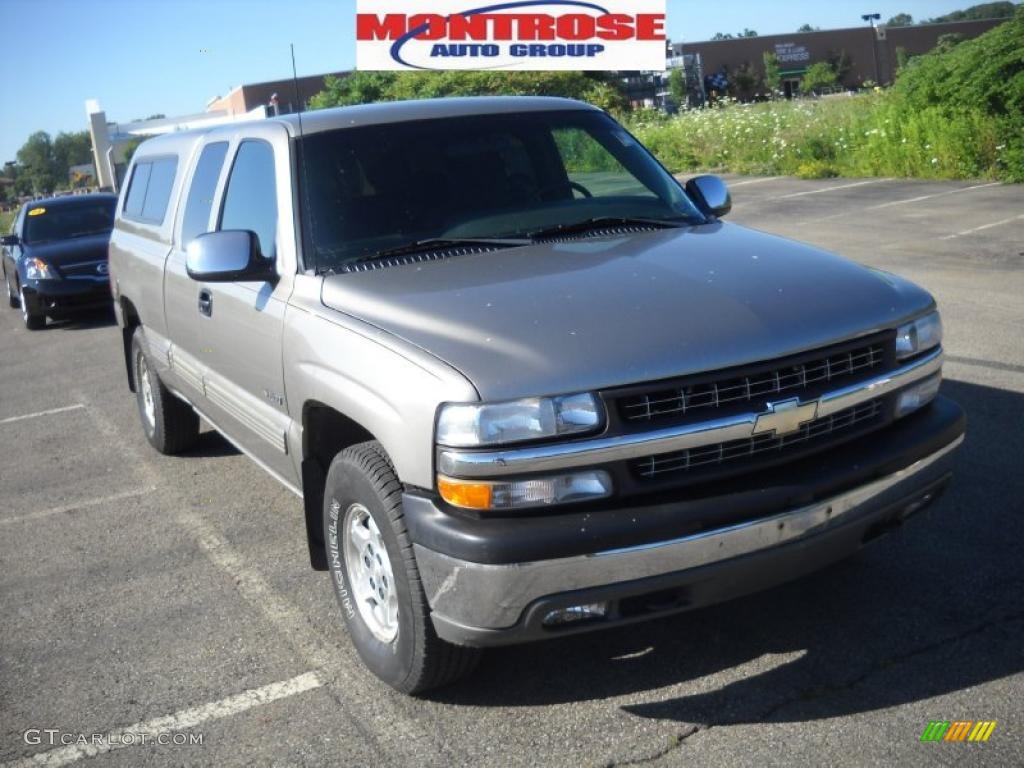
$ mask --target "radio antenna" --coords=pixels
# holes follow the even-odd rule
[[[300,210],[305,210],[306,214],[302,219],[308,219],[309,225],[309,237],[303,236],[301,238],[304,253],[308,253],[312,256],[314,252],[312,248],[312,236],[314,227],[312,213],[307,206],[303,205],[302,195],[309,188],[305,152],[302,114],[304,106],[300,97],[293,42],[290,47],[293,76],[293,90],[295,103],[297,107],[298,130],[299,136],[298,148],[301,178],[302,182],[297,193]],[[313,271],[317,272],[317,265],[313,263]],[[303,258],[303,267],[308,268],[308,266]]]

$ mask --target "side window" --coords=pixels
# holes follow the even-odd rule
[[[127,215],[137,218],[141,217],[150,175],[152,168],[152,163],[146,162],[140,162],[135,165],[129,184],[127,196],[123,211]]]
[[[147,221],[158,223],[163,222],[166,214],[175,176],[177,164],[177,158],[165,158],[153,162],[141,218]]]
[[[207,145],[202,151],[195,170],[186,199],[186,206],[182,225],[181,244],[183,248],[197,236],[208,231],[213,200],[212,200],[228,148],[228,142],[218,142]]]
[[[153,223],[162,223],[165,217],[177,167],[177,158],[172,157],[137,163],[132,174],[123,213],[129,217]]]
[[[224,198],[219,230],[251,230],[257,234],[263,255],[271,259],[276,258],[277,201],[273,149],[264,141],[250,140],[241,144],[235,157]]]

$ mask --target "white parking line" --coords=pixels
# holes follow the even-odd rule
[[[780,200],[789,199],[829,192],[847,189],[885,182],[891,180],[886,178],[874,179],[848,184],[840,185],[818,189],[810,190],[772,198],[772,200]]]
[[[872,211],[897,206],[911,204],[944,197],[995,186],[1001,186],[1003,182],[994,182],[961,188],[905,199],[890,201],[865,207],[861,211]],[[815,224],[835,219],[848,218],[852,215],[850,211],[843,212],[798,222],[798,225]]]
[[[377,742],[376,746],[398,764],[430,765],[432,761],[424,757],[425,744],[434,752],[440,748],[429,731],[422,727],[410,702],[377,694],[372,685],[366,685],[370,673],[356,672],[342,663],[337,648],[327,648],[310,625],[309,620],[290,602],[281,597],[205,518],[195,512],[183,511],[177,520],[198,543],[200,549],[222,573],[227,576],[246,602],[261,612],[265,617],[290,643],[305,664],[328,676],[327,683],[343,692],[344,704],[379,713],[389,730],[401,738],[383,740],[372,725],[364,735]],[[356,725],[367,725],[353,720]]]
[[[782,176],[773,176],[771,177],[765,177],[741,181],[734,183],[729,183],[728,185],[730,189],[736,187],[747,185],[756,184],[777,180],[783,178]]]
[[[284,638],[307,667],[315,670],[341,711],[364,739],[380,752],[385,763],[416,764],[426,768],[451,764],[452,760],[440,729],[410,700],[380,694],[379,686],[370,685],[371,675],[345,659],[334,641],[328,642],[312,627],[309,619],[296,605],[279,594],[206,518],[188,509],[195,504],[174,487],[164,482],[158,467],[147,453],[135,455],[120,435],[117,425],[82,393],[72,392],[87,404],[87,411],[100,431],[151,484],[160,488],[166,499],[181,509],[177,521],[219,571],[225,575],[246,603],[263,614],[267,620]]]
[[[272,702],[321,687],[323,683],[315,672],[309,672],[291,679],[250,690],[214,702],[190,708],[125,727],[109,731],[94,743],[82,744],[72,744],[36,754],[4,765],[3,768],[27,768],[31,766],[46,766],[50,768],[67,765],[84,759],[142,743],[143,733],[150,744],[154,744],[161,734],[179,733],[209,721],[223,719]]]
[[[1002,185],[1002,182],[992,182],[943,192],[920,196],[908,199],[892,201],[871,206],[864,210],[876,210],[901,205],[914,203],[957,194],[974,190],[982,189]]]
[[[948,240],[1001,226],[1020,220],[1024,219],[1024,214],[1012,217],[977,227],[941,237],[940,240]]]
[[[130,498],[142,496],[155,491],[155,486],[111,495],[104,497],[34,512],[12,518],[0,519],[0,526],[20,523],[65,513],[75,512]]]
[[[78,410],[85,408],[84,404],[75,404],[73,405],[32,413],[0,419],[0,425],[7,424],[40,417],[68,412]]]

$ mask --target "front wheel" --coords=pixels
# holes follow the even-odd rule
[[[160,380],[144,350],[142,326],[135,329],[132,339],[132,357],[136,394],[140,416],[145,434],[151,445],[164,455],[173,455],[185,451],[196,443],[199,433],[199,418],[191,407],[168,390]]]
[[[45,326],[46,320],[45,315],[37,313],[32,310],[23,287],[20,292],[20,297],[19,301],[21,309],[22,318],[25,326],[28,330],[40,330]]]
[[[332,582],[350,637],[364,663],[375,675],[401,693],[416,694],[448,684],[470,672],[479,660],[480,650],[450,644],[436,636],[405,524],[402,503],[402,487],[385,452],[377,442],[368,442],[345,449],[332,462],[327,478],[324,497],[324,533]]]
[[[4,270],[4,280],[7,288],[9,305],[12,308],[18,308],[20,305],[20,299],[14,287],[13,282]]]

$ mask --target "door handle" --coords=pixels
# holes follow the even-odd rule
[[[201,314],[208,317],[212,316],[212,309],[213,297],[211,291],[208,289],[202,289],[199,294],[198,299],[198,309]]]

